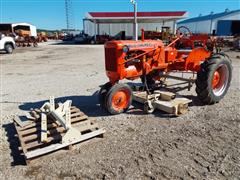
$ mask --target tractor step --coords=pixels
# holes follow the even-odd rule
[[[154,93],[149,95],[144,91],[134,91],[133,94],[133,100],[140,103],[144,104],[144,111],[148,113],[151,113],[156,109],[163,111],[167,113],[172,114],[177,116],[187,113],[188,109],[188,104],[192,102],[192,100],[182,97],[171,92],[165,91],[154,91]]]
[[[14,123],[20,143],[21,147],[19,147],[22,151],[27,164],[32,160],[38,157],[66,147],[71,150],[72,145],[90,139],[94,137],[103,137],[105,130],[99,128],[98,124],[95,119],[88,118],[84,113],[77,108],[71,105],[70,110],[71,131],[66,129],[54,119],[54,118],[51,114],[47,114],[46,129],[43,129],[43,125],[41,117],[39,115],[41,111],[40,109],[31,110],[30,114],[34,114],[37,115],[36,118],[30,118],[22,123],[18,118],[14,119]],[[45,131],[46,135],[46,139],[44,142],[41,140],[43,131]],[[68,141],[63,141],[63,137],[68,138]]]

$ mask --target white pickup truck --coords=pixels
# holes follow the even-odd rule
[[[3,50],[7,52],[5,53],[11,54],[15,48],[15,42],[13,38],[12,37],[6,36],[2,34],[0,34],[0,50]]]

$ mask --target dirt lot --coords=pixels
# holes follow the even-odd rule
[[[189,92],[182,92],[193,99],[189,113],[180,117],[170,117],[158,112],[151,115],[145,115],[141,110],[141,106],[134,106],[127,113],[111,117],[99,108],[96,92],[101,84],[107,82],[104,70],[104,59],[103,46],[73,45],[60,45],[45,43],[36,48],[25,48],[16,50],[13,55],[0,54],[1,58],[1,118],[1,145],[0,149],[1,157],[0,175],[1,179],[130,179],[240,179],[240,93],[239,89],[240,75],[240,60],[235,57],[240,54],[236,52],[228,52],[233,61],[234,75],[231,88],[222,102],[209,106],[204,106],[197,100],[194,88]],[[60,100],[71,99],[76,106],[91,117],[95,117],[106,130],[105,138],[101,139],[97,138],[83,144],[75,146],[73,151],[64,150],[43,157],[34,162],[30,167],[25,166],[24,162],[17,149],[18,143],[17,139],[14,135],[15,131],[11,123],[14,115],[22,115],[24,110],[28,110],[32,107],[38,107],[52,94]]]

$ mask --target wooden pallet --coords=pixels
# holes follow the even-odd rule
[[[30,160],[48,153],[67,147],[70,149],[72,145],[86,140],[97,136],[102,137],[105,132],[103,129],[99,129],[97,122],[93,119],[88,118],[85,114],[75,107],[71,107],[71,122],[72,126],[81,132],[81,136],[74,141],[70,143],[64,143],[66,144],[61,143],[61,138],[65,135],[66,131],[63,127],[55,122],[52,117],[48,116],[47,133],[48,135],[47,142],[41,142],[41,122],[39,118],[33,120],[24,127],[20,126],[18,122],[14,120],[14,123],[21,146],[20,148],[22,151],[24,156],[27,164],[31,161]]]

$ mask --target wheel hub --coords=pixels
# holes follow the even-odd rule
[[[125,109],[128,105],[129,99],[130,97],[128,93],[122,90],[117,92],[113,95],[112,100],[112,105],[114,109]]]
[[[220,96],[224,93],[228,83],[229,77],[229,71],[227,65],[223,64],[221,65],[220,65],[214,73],[213,75],[212,84],[212,88],[213,92],[216,96]]]
[[[220,81],[220,77],[221,79],[220,74],[218,71],[215,71],[213,77],[212,83],[213,89],[216,89]]]

